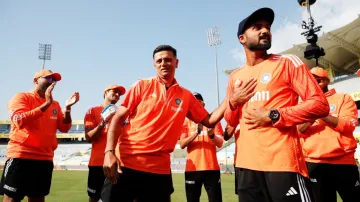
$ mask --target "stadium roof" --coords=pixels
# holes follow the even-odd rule
[[[319,46],[324,48],[326,55],[323,57],[319,58],[319,66],[326,68],[331,68],[332,72],[331,73],[336,76],[344,75],[353,74],[359,69],[360,47],[360,14],[359,17],[350,23],[342,27],[332,31],[324,33],[319,36],[318,43]],[[280,53],[281,54],[293,54],[299,57],[307,64],[309,68],[315,66],[315,59],[309,60],[305,59],[303,53],[305,49],[308,44],[304,43],[302,44],[298,44],[287,50]],[[225,74],[229,74],[237,68],[229,70],[224,70]]]

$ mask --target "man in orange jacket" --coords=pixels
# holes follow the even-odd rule
[[[71,111],[71,106],[78,102],[80,93],[76,92],[66,101],[66,105],[63,113],[59,103],[53,99],[52,92],[56,83],[62,79],[60,73],[54,73],[50,70],[42,70],[33,76],[33,82],[36,86],[32,91],[19,93],[9,101],[8,107],[11,123],[11,128],[7,150],[7,159],[1,181],[0,193],[4,195],[3,202],[20,202],[26,195],[28,198],[28,202],[45,202],[45,196],[49,194],[52,176],[54,151],[58,145],[56,134],[57,130],[64,133],[68,132],[72,126]]]
[[[315,67],[311,71],[325,95],[330,105],[330,114],[324,118],[318,119],[312,123],[305,123],[298,126],[298,129],[301,134],[301,140],[303,151],[308,168],[316,201],[317,202],[337,202],[336,190],[344,202],[351,202],[360,201],[360,186],[359,173],[354,156],[357,145],[353,132],[358,123],[358,114],[355,102],[349,95],[336,93],[335,89],[328,89],[328,85],[330,81],[328,74],[323,68]]]

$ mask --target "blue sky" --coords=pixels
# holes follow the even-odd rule
[[[73,107],[72,114],[74,120],[83,119],[85,113],[88,108],[103,103],[103,89],[110,84],[119,84],[127,88],[138,79],[155,76],[156,73],[152,63],[152,52],[156,46],[163,44],[170,44],[178,50],[179,66],[176,73],[176,77],[179,83],[190,90],[200,92],[206,101],[207,109],[211,112],[216,106],[216,94],[214,56],[214,51],[207,46],[206,31],[210,27],[219,26],[222,43],[218,48],[219,81],[220,99],[224,98],[226,90],[227,77],[221,70],[235,68],[243,63],[241,48],[236,36],[238,22],[258,8],[267,6],[274,9],[276,16],[272,29],[274,33],[274,51],[283,51],[295,43],[305,42],[299,31],[293,34],[294,29],[298,31],[301,20],[304,15],[303,10],[295,0],[257,0],[249,1],[229,0],[225,1],[203,0],[192,1],[188,0],[179,1],[163,0],[104,1],[84,0],[42,1],[38,0],[28,1],[19,1],[1,0],[0,5],[0,65],[1,73],[0,120],[9,119],[6,107],[8,100],[18,92],[28,91],[33,88],[32,80],[34,73],[42,69],[42,61],[38,59],[38,43],[52,43],[52,61],[46,61],[46,68],[61,73],[64,79],[55,86],[54,97],[63,107],[66,99],[75,91],[80,92],[80,101]],[[346,24],[355,19],[360,3],[356,0],[348,0],[353,2],[353,6],[341,8],[347,11],[345,20],[336,24],[330,23],[327,29],[333,29]],[[330,3],[318,3],[323,10],[316,12],[321,16],[333,15],[339,17],[334,9],[339,7],[339,0],[331,0]],[[284,42],[281,36],[286,33],[288,41]]]

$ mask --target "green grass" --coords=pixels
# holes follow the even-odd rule
[[[88,201],[87,190],[86,192],[87,182],[87,171],[54,171],[53,176],[51,189],[50,193],[46,198],[46,202],[84,202]],[[238,202],[237,197],[234,192],[234,175],[222,175],[222,193],[224,202]],[[185,194],[184,181],[184,174],[173,174],[173,179],[175,191],[172,195],[172,202],[186,202]],[[200,202],[207,202],[207,195],[205,189],[203,188]],[[341,200],[338,196],[338,201],[341,202]],[[0,195],[0,201],[2,201],[2,197]]]

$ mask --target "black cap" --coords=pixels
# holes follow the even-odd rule
[[[200,93],[194,92],[193,95],[198,99],[202,101],[204,101],[202,95]]]
[[[271,25],[273,23],[275,15],[273,10],[270,8],[260,8],[254,12],[249,16],[241,21],[239,24],[238,28],[237,37],[244,33],[245,30],[254,22],[261,19],[264,20],[268,21],[270,24]]]

